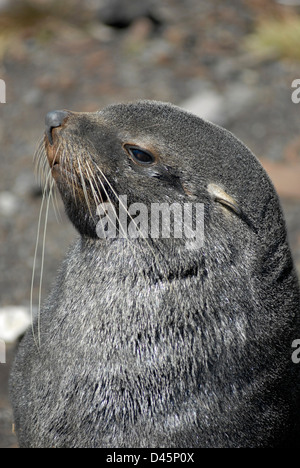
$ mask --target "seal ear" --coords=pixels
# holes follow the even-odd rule
[[[216,184],[212,183],[207,186],[207,190],[212,197],[214,201],[222,205],[228,209],[241,219],[245,223],[246,223],[251,230],[256,234],[258,233],[258,229],[254,224],[251,218],[241,209],[236,200],[227,193],[221,187]]]
[[[209,190],[208,191],[215,201],[228,208],[241,218],[242,212],[242,211],[235,200],[228,194],[219,186],[215,184],[209,184],[207,188]]]

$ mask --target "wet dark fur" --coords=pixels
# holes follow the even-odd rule
[[[96,114],[72,114],[61,129],[57,129],[55,146],[68,173],[57,182],[69,216],[81,235],[68,252],[59,272],[56,284],[40,314],[40,347],[35,342],[39,327],[28,331],[19,348],[10,383],[16,429],[21,447],[280,447],[298,444],[297,433],[299,422],[299,368],[291,361],[292,341],[300,337],[299,316],[299,288],[286,236],[286,229],[278,199],[273,187],[258,161],[244,145],[228,132],[170,105],[152,102],[138,102],[110,107]],[[128,195],[128,203],[180,202],[196,201],[205,205],[205,245],[196,250],[184,239],[99,240],[95,234],[96,206],[100,199],[107,196],[116,204],[116,194]],[[134,144],[153,152],[158,160],[153,167],[136,166],[123,148],[124,143]],[[231,196],[238,208],[232,208],[208,190],[208,184],[215,184]],[[90,187],[91,173],[85,161],[93,171],[97,198]],[[80,175],[78,158],[85,174]]]

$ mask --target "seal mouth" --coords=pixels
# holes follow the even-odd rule
[[[59,151],[59,146],[57,149],[53,143],[53,138],[51,139],[52,143],[50,142],[49,137],[46,132],[44,138],[46,153],[48,161],[49,164],[51,169],[58,169],[58,165],[60,167],[61,159]]]
[[[97,174],[97,169],[91,167],[90,162],[85,161],[78,157],[69,155],[58,138],[55,130],[52,134],[52,145],[46,132],[44,142],[48,163],[50,167],[51,173],[59,188],[63,188],[64,191],[68,190],[73,193],[76,202],[79,198],[84,198],[89,206],[93,200],[97,204],[107,202],[109,198],[110,189],[104,181],[100,174]]]
[[[53,177],[57,183],[62,177],[73,183],[78,184],[78,179],[73,172],[67,169],[66,164],[62,162],[63,158],[60,150],[61,144],[56,145],[53,138],[54,134],[52,136],[51,142],[47,133],[45,133],[44,140],[47,159],[50,167],[52,177]]]

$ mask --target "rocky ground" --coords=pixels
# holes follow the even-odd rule
[[[233,0],[226,2],[219,0],[144,0],[91,0],[84,2],[69,0],[62,2],[47,0],[0,0],[0,78],[6,82],[6,103],[0,104],[0,242],[0,310],[8,306],[28,307],[38,217],[41,203],[41,193],[33,173],[33,155],[38,141],[42,135],[44,116],[48,110],[65,108],[77,111],[92,111],[114,102],[143,98],[169,101],[183,106],[226,127],[232,131],[252,149],[263,163],[279,192],[286,217],[291,246],[297,267],[300,273],[300,105],[292,102],[292,82],[300,76],[299,57],[272,47],[252,50],[246,47],[247,39],[264,19],[273,17],[282,22],[299,14],[297,7],[284,6],[273,0]],[[54,211],[50,209],[45,257],[43,297],[47,294],[62,256],[75,233],[62,211],[61,222],[57,223]],[[16,447],[16,440],[11,431],[12,416],[7,394],[7,378],[15,347],[13,343],[6,346],[6,364],[0,364],[0,447]],[[38,301],[38,285],[34,289],[34,302]],[[40,270],[42,258],[39,254],[36,270]]]

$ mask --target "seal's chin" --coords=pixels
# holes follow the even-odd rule
[[[92,186],[90,181],[77,173],[77,171],[67,166],[66,162],[62,162],[55,161],[51,169],[51,174],[55,182],[60,194],[68,217],[74,226],[81,235],[87,237],[94,239],[99,239],[96,230],[99,219],[97,212],[98,205],[107,201],[107,193],[105,187],[101,188]]]
[[[84,190],[81,186],[72,183],[69,178],[69,174],[61,168],[56,168],[51,172],[54,178],[62,200],[64,205],[65,211],[69,219],[79,233],[84,236],[92,238],[98,238],[96,230],[97,224],[99,222],[99,218],[97,215],[97,205],[92,195],[88,189]]]

